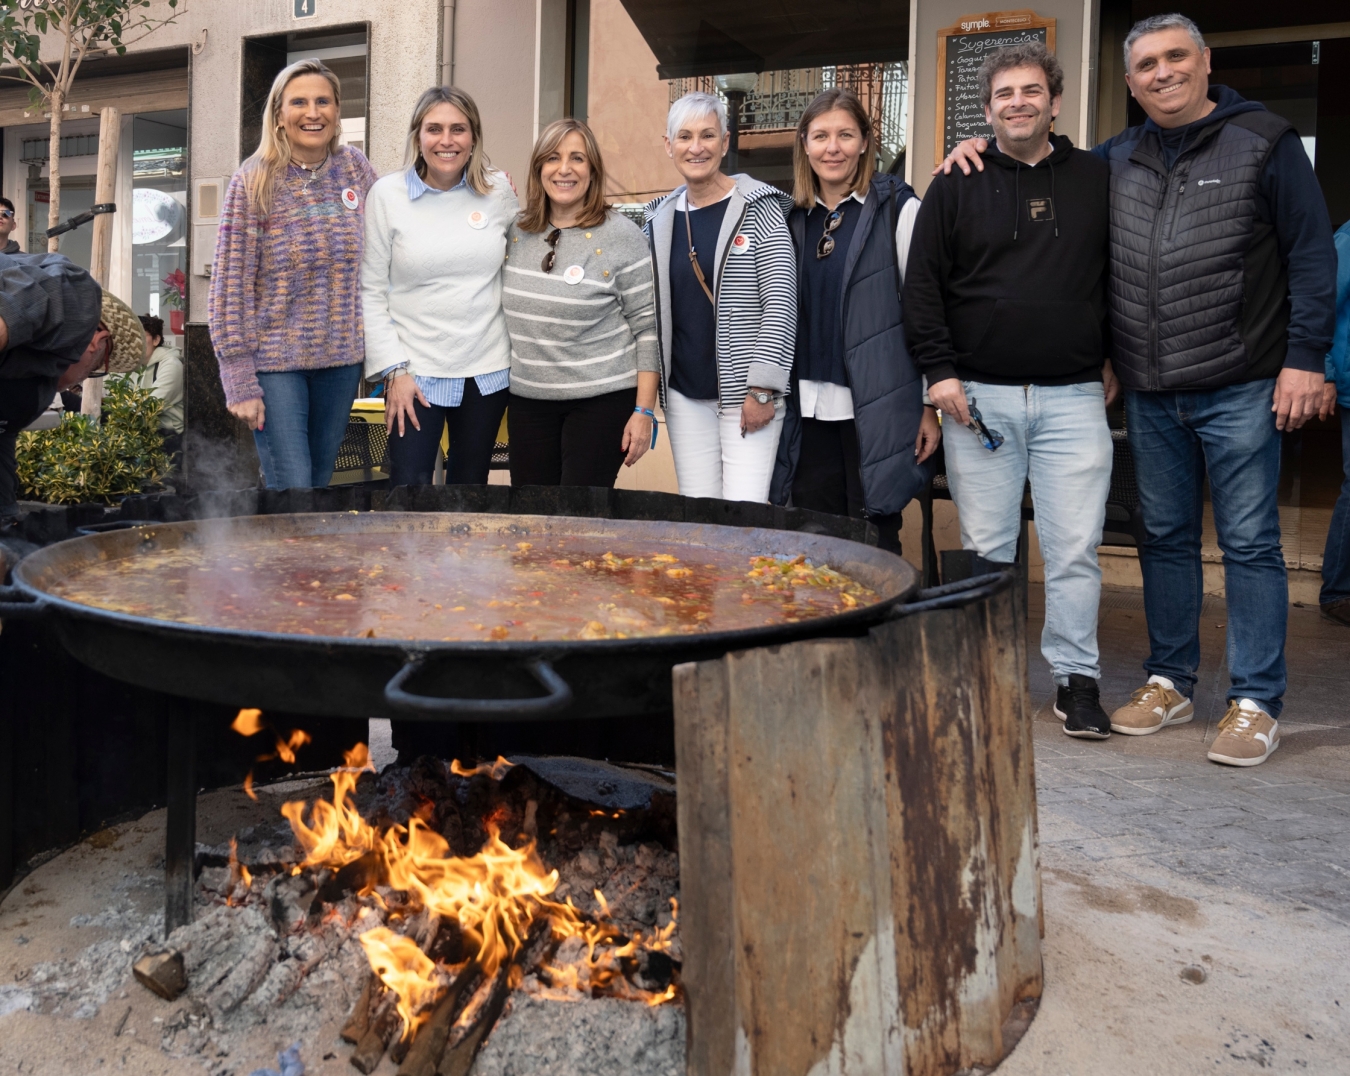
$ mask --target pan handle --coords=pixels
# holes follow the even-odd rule
[[[558,712],[570,705],[573,699],[572,689],[557,673],[547,660],[540,658],[527,660],[523,668],[549,693],[543,696],[519,699],[490,699],[442,698],[415,694],[404,689],[404,684],[423,666],[425,655],[410,655],[403,666],[385,686],[384,695],[386,702],[395,710],[470,718],[531,718],[544,717]]]
[[[888,612],[887,619],[897,619],[918,613],[947,608],[960,607],[998,592],[1013,584],[1014,576],[1010,571],[1000,571],[976,576],[948,584],[918,591],[913,602],[894,605]]]
[[[11,619],[38,619],[46,613],[46,603],[15,586],[0,586],[0,620]]]

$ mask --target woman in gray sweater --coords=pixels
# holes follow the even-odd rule
[[[524,210],[508,234],[502,301],[511,345],[511,382],[508,412],[512,485],[612,486],[622,465],[632,466],[652,446],[660,369],[648,244],[637,226],[605,205],[603,164],[594,136],[583,122],[566,118],[551,124],[539,136],[532,156]]]

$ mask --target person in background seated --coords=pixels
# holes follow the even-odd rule
[[[59,254],[25,255],[0,255],[0,527],[19,518],[16,449],[17,435],[44,412],[60,387],[76,383],[97,371],[105,371],[113,353],[113,337],[101,323],[101,290],[88,273]]]
[[[785,220],[792,198],[773,186],[742,174],[730,176],[720,170],[729,145],[726,102],[711,93],[689,93],[675,102],[668,111],[665,147],[685,183],[645,206],[645,230],[649,241],[658,307],[663,403],[680,494],[760,503],[768,500],[791,374],[797,307],[796,260]]]
[[[1107,342],[1108,172],[1105,163],[1049,131],[1062,101],[1063,73],[1057,58],[1038,42],[992,51],[979,68],[980,95],[997,141],[985,151],[983,172],[935,177],[918,212],[905,286],[905,320],[910,347],[927,376],[930,398],[950,420],[944,435],[947,476],[960,521],[962,545],[991,563],[1010,563],[1017,555],[1024,485],[1030,482],[1045,577],[1046,616],[1041,644],[1057,685],[1055,711],[1069,736],[1105,740],[1111,722],[1100,703],[1097,628],[1101,581],[1098,557],[1114,452],[1104,409],[1116,392],[1105,350]]]
[[[605,170],[594,135],[581,120],[563,119],[550,124],[540,135],[532,154],[524,210],[509,230],[503,304],[511,337],[511,400],[508,412],[512,485],[613,486],[622,465],[633,466],[652,445],[659,378],[659,360],[652,291],[652,269],[645,240],[635,223],[605,205]]]
[[[16,213],[14,203],[7,197],[0,197],[0,245],[0,253],[7,254],[22,253],[20,245],[12,236],[16,226]]]
[[[875,174],[871,120],[856,93],[836,87],[819,94],[800,117],[794,149],[795,205],[787,220],[798,258],[799,293],[793,391],[789,399],[770,498],[774,503],[874,520],[880,532],[879,546],[899,554],[903,506],[931,479],[931,468],[922,466],[937,448],[940,432],[935,410],[924,406],[922,378],[906,347],[900,296],[919,202],[911,186],[893,176]]]
[[[360,282],[366,196],[377,175],[361,152],[340,143],[340,84],[337,76],[317,59],[294,62],[278,74],[266,99],[261,144],[233,176],[226,193],[212,269],[208,320],[228,409],[252,430],[268,488],[327,487],[360,383],[365,347],[361,309]]]
[[[1350,626],[1350,410],[1350,338],[1350,221],[1334,234],[1338,263],[1336,289],[1336,321],[1333,347],[1327,356],[1325,374],[1327,380],[1321,413],[1324,418],[1333,413],[1338,400],[1341,407],[1342,456],[1345,479],[1334,509],[1325,548],[1322,573],[1323,583],[1319,597],[1322,614],[1337,623]]]
[[[1331,346],[1335,319],[1336,257],[1325,199],[1297,132],[1289,122],[1229,88],[1210,84],[1210,52],[1193,20],[1173,12],[1136,22],[1123,43],[1127,86],[1148,117],[1092,150],[1110,166],[1111,316],[1115,370],[1124,388],[1129,441],[1135,464],[1145,536],[1140,555],[1150,653],[1143,667],[1149,678],[1111,718],[1113,731],[1142,736],[1190,720],[1200,651],[1202,507],[1206,480],[1226,572],[1228,705],[1206,757],[1234,767],[1259,765],[1279,746],[1278,718],[1287,681],[1284,651],[1288,612],[1288,576],[1282,552],[1278,500],[1282,431],[1298,429],[1323,408],[1326,355]],[[981,139],[959,145],[941,167],[980,168]]]
[[[180,452],[184,425],[184,370],[182,357],[178,349],[165,342],[163,319],[149,315],[141,315],[140,320],[145,332],[145,364],[140,377],[140,387],[151,391],[154,396],[164,402],[158,420],[166,451],[174,458]]]
[[[519,207],[508,176],[491,166],[485,150],[480,114],[472,97],[455,87],[428,88],[417,102],[410,120],[404,170],[383,177],[371,190],[366,222],[366,248],[362,271],[362,301],[366,325],[366,378],[384,381],[392,485],[431,485],[442,438],[449,430],[444,480],[449,484],[486,484],[492,452],[508,399],[510,347],[502,305],[502,267],[507,231]]]

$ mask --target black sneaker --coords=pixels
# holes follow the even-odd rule
[[[1054,712],[1064,723],[1063,730],[1067,735],[1080,738],[1105,739],[1109,737],[1111,729],[1109,717],[1100,705],[1098,684],[1093,678],[1071,673],[1068,686],[1058,686]]]

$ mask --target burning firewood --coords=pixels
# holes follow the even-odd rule
[[[346,1023],[340,1033],[340,1037],[346,1042],[354,1045],[359,1043],[369,1029],[371,1000],[373,991],[378,982],[376,977],[372,972],[366,979],[364,986]]]
[[[512,965],[503,964],[492,979],[483,983],[468,1004],[451,1031],[450,1041],[435,1071],[438,1076],[467,1076],[483,1041],[491,1031],[501,1013],[510,990],[510,972]]]
[[[470,961],[460,972],[450,989],[437,1005],[430,1019],[419,1031],[400,1068],[398,1076],[435,1076],[438,1061],[444,1052],[467,987],[478,978],[478,969],[475,962]]]
[[[398,1032],[401,1021],[395,1002],[395,996],[388,992],[373,1017],[367,1030],[357,1045],[350,1060],[352,1066],[364,1074],[369,1074],[378,1066],[390,1043]]]

